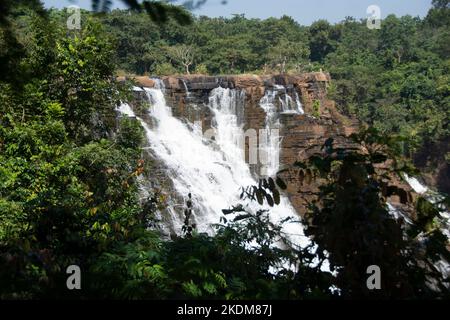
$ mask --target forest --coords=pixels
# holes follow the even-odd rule
[[[348,17],[335,25],[321,19],[305,27],[290,17],[248,20],[243,14],[226,19],[196,16],[181,7],[165,4],[161,7],[167,14],[155,15],[147,8],[116,9],[106,12],[82,11],[81,30],[67,30],[66,20],[70,14],[66,9],[45,9],[39,1],[20,1],[2,1],[0,19],[0,266],[0,299],[296,299],[450,299],[449,282],[432,265],[443,257],[450,262],[449,240],[438,225],[439,206],[420,197],[415,204],[416,223],[406,231],[390,214],[379,188],[385,176],[375,174],[377,165],[387,159],[394,160],[389,173],[434,174],[440,169],[435,186],[444,195],[450,192],[450,1],[433,0],[426,18],[387,15],[378,31],[367,28],[366,21]],[[197,232],[189,221],[189,200],[187,204],[185,225],[173,239],[164,239],[152,226],[165,199],[156,193],[143,205],[139,198],[139,176],[152,176],[152,164],[142,158],[143,128],[133,119],[115,117],[116,106],[130,97],[132,82],[122,83],[115,81],[116,76],[145,75],[297,74],[312,71],[329,71],[332,81],[327,93],[342,114],[359,120],[365,128],[350,138],[365,149],[339,150],[328,140],[323,156],[292,165],[313,170],[326,179],[319,203],[310,204],[304,232],[314,240],[308,248],[299,248],[291,244],[279,226],[270,222],[270,209],[247,213],[237,207],[222,213],[226,216],[236,210],[236,219],[222,219],[213,236]],[[248,200],[262,203],[259,194],[276,196],[285,183],[274,176],[256,186],[257,195],[247,194]],[[366,268],[377,260],[383,272],[383,290],[368,291]],[[82,290],[66,290],[66,267],[77,264],[83,270]],[[328,260],[333,274],[320,269],[324,260]],[[449,200],[446,196],[439,205],[449,207]],[[286,263],[299,266],[294,268],[285,267]]]

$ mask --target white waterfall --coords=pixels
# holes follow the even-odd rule
[[[188,88],[186,81],[183,79],[180,80],[182,81],[185,91],[187,100],[188,99],[191,97],[191,94]]]
[[[259,151],[264,155],[265,163],[261,164],[261,174],[264,175],[271,176],[275,175],[279,168],[279,156],[281,145],[279,134],[272,134],[272,130],[279,130],[280,124],[277,114],[277,110],[274,102],[277,95],[277,91],[268,90],[260,101],[260,105],[264,110],[266,114],[265,124],[266,128],[264,135],[261,140],[260,146],[261,150]]]
[[[136,92],[140,92],[144,91],[142,88],[137,86],[133,86],[132,90]]]
[[[303,114],[305,113],[303,109],[303,107],[300,101],[300,98],[297,92],[295,92],[295,96],[296,100],[295,101],[297,108],[299,114]]]
[[[441,228],[441,230],[450,240],[450,213],[445,206],[439,203],[443,200],[443,196],[437,192],[431,190],[426,186],[419,182],[418,178],[411,177],[407,174],[403,172],[403,177],[405,180],[411,187],[414,191],[422,196],[437,207],[439,211]],[[449,273],[450,275],[450,268]]]
[[[419,194],[423,194],[427,192],[428,190],[428,188],[427,187],[422,185],[415,177],[411,177],[405,173],[403,175],[404,178],[414,191]]]
[[[221,209],[228,209],[232,206],[242,204],[248,211],[255,212],[259,209],[269,209],[272,222],[278,222],[292,216],[297,223],[287,223],[283,230],[293,243],[302,246],[309,244],[309,239],[304,235],[302,225],[298,223],[299,217],[286,197],[282,196],[279,205],[272,208],[265,206],[259,206],[257,202],[240,199],[241,187],[257,185],[257,181],[253,178],[248,165],[245,160],[245,152],[238,140],[243,135],[242,131],[239,106],[237,101],[242,98],[243,92],[218,87],[210,93],[209,106],[213,115],[214,141],[208,140],[200,130],[193,130],[194,126],[172,116],[170,109],[166,102],[162,88],[155,89],[145,88],[150,103],[149,114],[155,124],[150,125],[141,118],[137,117],[145,130],[148,144],[147,151],[162,162],[167,169],[166,173],[171,179],[178,194],[184,197],[191,193],[193,201],[193,219],[199,232],[213,233],[212,224],[220,223],[220,218],[223,214]],[[180,212],[179,208],[174,207],[170,211],[173,227],[180,234],[183,217],[175,212]],[[118,110],[127,115],[134,116],[129,106],[124,105]],[[268,146],[267,154],[273,152],[273,146]],[[275,163],[270,173],[275,172]]]
[[[260,152],[265,160],[261,165],[261,175],[271,176],[275,175],[279,169],[279,159],[281,147],[281,139],[279,135],[279,131],[281,128],[279,117],[279,113],[290,114],[304,114],[304,113],[298,94],[295,92],[295,102],[287,92],[287,89],[283,86],[279,85],[275,85],[273,89],[266,90],[265,94],[261,99],[259,103],[261,107],[266,112],[265,126],[266,130],[262,132],[260,147]],[[276,104],[277,97],[280,106],[278,111]]]
[[[414,191],[424,197],[426,200],[435,205],[439,212],[439,216],[434,221],[434,223],[447,238],[450,239],[450,214],[445,206],[439,203],[444,199],[442,195],[436,192],[419,182],[418,178],[412,177],[403,172],[403,178],[410,186]],[[440,259],[433,263],[434,267],[442,274],[443,278],[450,278],[450,262],[444,256],[440,255]],[[401,216],[411,225],[415,223],[403,213],[390,204],[388,203],[389,212],[396,218]],[[425,234],[421,233],[416,237],[421,241],[426,240]],[[432,288],[436,288],[434,282],[430,280],[429,286]],[[443,285],[450,289],[450,285],[446,284]]]
[[[280,105],[279,112],[285,114],[305,114],[297,92],[294,92],[295,100],[288,94],[288,90],[285,86],[279,85],[274,85],[274,88],[266,91],[266,98],[272,102],[270,103],[275,103],[275,98],[278,97],[278,101]]]

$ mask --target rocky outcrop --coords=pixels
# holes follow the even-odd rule
[[[429,141],[425,143],[423,147],[415,154],[414,161],[415,166],[420,170],[423,178],[427,185],[436,186],[437,189],[447,194],[450,194],[450,159],[446,158],[450,155],[450,137],[446,137],[438,141],[432,142]]]
[[[239,107],[243,109],[239,111],[244,130],[249,129],[264,129],[266,121],[266,112],[260,105],[260,101],[267,91],[282,86],[288,95],[292,97],[299,97],[305,114],[296,114],[279,112],[278,116],[281,125],[280,132],[282,139],[280,159],[280,167],[289,169],[282,174],[288,186],[287,193],[294,207],[300,214],[304,213],[307,203],[316,197],[318,190],[318,183],[312,182],[312,173],[307,170],[294,169],[291,165],[297,161],[305,160],[313,154],[319,152],[327,139],[332,137],[337,147],[346,148],[351,146],[351,142],[347,137],[358,129],[359,123],[354,119],[348,118],[340,114],[336,108],[335,103],[327,98],[327,88],[330,82],[329,74],[320,72],[295,75],[268,75],[260,76],[252,75],[202,76],[194,75],[161,77],[165,87],[165,96],[174,116],[192,123],[200,123],[204,132],[211,127],[212,116],[208,104],[211,90],[218,87],[231,88],[245,93]],[[406,205],[412,201],[411,190],[403,185],[397,190],[385,189],[386,196],[391,197],[393,202],[402,203]],[[135,77],[136,86],[151,87],[155,86],[156,82],[146,77]],[[136,91],[136,96],[134,109],[139,111],[145,92]],[[281,111],[281,102],[275,101],[277,109]],[[253,170],[257,173],[258,166],[254,165]],[[398,185],[403,184],[399,180]]]

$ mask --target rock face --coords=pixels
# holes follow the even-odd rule
[[[305,212],[307,202],[313,199],[318,191],[318,185],[312,181],[311,173],[307,170],[293,169],[292,164],[299,160],[305,160],[314,153],[319,152],[325,141],[329,138],[333,138],[337,147],[344,148],[352,145],[347,136],[357,131],[359,124],[356,120],[345,117],[337,111],[334,101],[327,99],[327,89],[331,77],[326,73],[318,72],[295,75],[282,75],[260,76],[250,75],[228,76],[171,76],[162,78],[165,88],[165,96],[174,116],[192,123],[201,123],[203,132],[211,127],[212,115],[208,107],[209,97],[212,90],[220,86],[226,88],[235,89],[245,93],[243,100],[239,105],[239,116],[243,119],[244,130],[254,129],[258,132],[266,127],[266,112],[259,103],[268,91],[281,88],[291,97],[297,97],[301,104],[304,114],[287,113],[281,112],[283,108],[283,102],[279,99],[274,101],[280,125],[280,135],[282,139],[280,157],[280,169],[287,168],[282,177],[287,183],[287,194],[297,212],[301,214]],[[391,201],[406,204],[412,201],[411,190],[407,188],[404,195],[392,190],[386,190],[386,196],[391,196]],[[145,87],[153,87],[156,81],[142,76],[134,79],[138,86]],[[144,99],[145,92],[135,91],[134,110],[140,110],[140,105]],[[251,169],[257,173],[258,165],[251,165]]]
[[[428,143],[415,155],[414,162],[415,166],[421,171],[423,179],[424,179],[427,185],[436,186],[437,189],[447,194],[450,194],[450,161],[446,160],[446,155],[450,153],[450,136],[439,141],[432,143]]]

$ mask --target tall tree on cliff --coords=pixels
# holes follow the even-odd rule
[[[190,67],[194,62],[195,55],[195,51],[193,47],[191,46],[186,45],[182,44],[183,45],[178,45],[167,47],[166,50],[171,60],[175,62],[177,64],[181,64],[184,68],[185,72],[189,75],[190,73]]]
[[[306,61],[309,55],[309,48],[302,42],[291,42],[285,38],[281,38],[276,45],[270,48],[269,49],[267,58],[272,67],[278,67],[281,73],[285,73],[288,67],[299,69],[299,66]]]

